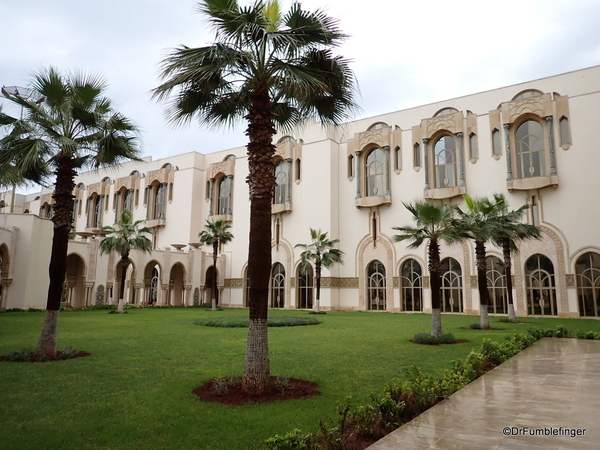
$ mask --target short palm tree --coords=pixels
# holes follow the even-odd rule
[[[340,241],[337,239],[329,239],[326,232],[321,232],[321,230],[315,230],[311,228],[310,231],[312,243],[308,244],[297,244],[294,248],[300,248],[304,250],[301,254],[300,272],[306,273],[310,267],[310,261],[314,261],[315,265],[316,293],[316,298],[313,310],[319,313],[320,303],[320,297],[321,275],[322,267],[328,268],[336,263],[343,264],[343,251],[332,247]]]
[[[516,323],[516,318],[513,298],[512,285],[512,261],[511,254],[519,251],[517,244],[518,242],[531,239],[541,239],[541,234],[540,229],[535,225],[520,223],[530,205],[526,204],[516,210],[508,212],[508,202],[504,199],[505,208],[501,213],[499,217],[500,221],[499,226],[493,234],[492,239],[495,245],[502,248],[503,254],[503,262],[505,270],[508,310],[509,320]],[[494,196],[503,196],[502,194],[495,194]]]
[[[249,185],[250,205],[250,225],[248,258],[249,296],[249,325],[246,358],[242,384],[245,393],[258,394],[267,389],[270,381],[267,329],[269,279],[271,266],[271,207],[274,190],[274,137],[277,125],[285,131],[307,117],[316,116],[324,124],[337,124],[348,118],[348,112],[354,109],[355,80],[346,60],[332,54],[332,48],[338,46],[346,37],[337,26],[337,21],[321,11],[305,12],[298,3],[293,3],[289,12],[282,14],[278,0],[257,0],[249,6],[240,6],[236,0],[202,0],[198,7],[216,32],[216,43],[204,47],[192,48],[184,46],[174,50],[162,63],[163,83],[154,90],[153,95],[161,101],[173,95],[168,112],[171,122],[186,123],[194,117],[211,126],[231,125],[241,118],[247,120]]]
[[[22,118],[13,121],[8,131],[0,141],[0,172],[11,166],[18,167],[21,172],[28,175],[52,172],[56,175],[53,197],[55,206],[53,218],[54,230],[49,268],[49,285],[45,318],[36,353],[51,359],[56,358],[56,349],[58,318],[66,270],[68,238],[72,223],[74,177],[80,168],[95,168],[119,163],[129,159],[139,160],[135,126],[126,118],[113,110],[109,100],[102,95],[107,86],[103,78],[77,73],[62,75],[51,67],[34,75],[31,89],[44,98],[41,102],[23,98],[17,94],[3,93],[7,99],[22,108]]]
[[[123,210],[120,219],[114,227],[106,226],[102,228],[101,233],[107,235],[100,243],[101,254],[114,252],[118,253],[121,257],[117,267],[118,278],[120,281],[118,291],[118,312],[123,314],[124,294],[125,282],[127,269],[129,265],[129,255],[132,250],[138,250],[144,252],[151,253],[153,244],[146,234],[152,234],[152,230],[146,227],[139,227],[145,222],[142,220],[132,222],[132,213],[128,210]]]
[[[401,233],[393,236],[395,242],[409,241],[408,248],[417,248],[422,245],[424,241],[428,239],[428,268],[430,275],[430,282],[432,309],[431,335],[439,338],[442,334],[441,311],[441,275],[440,240],[450,244],[455,242],[458,238],[453,219],[455,211],[454,207],[450,205],[438,205],[428,201],[418,200],[411,204],[403,204],[413,216],[415,226],[394,227],[393,229]]]
[[[234,237],[229,230],[232,226],[223,220],[209,221],[207,219],[205,227],[206,229],[199,233],[200,242],[212,246],[213,252],[214,283],[212,291],[212,311],[216,310],[216,298],[218,286],[217,279],[217,272],[216,268],[218,252],[222,245],[224,245],[232,241]]]
[[[485,197],[474,199],[465,194],[463,197],[467,207],[465,211],[457,207],[458,220],[457,227],[462,238],[472,239],[475,243],[475,247],[478,289],[480,301],[480,327],[483,329],[489,329],[489,319],[488,315],[489,299],[489,293],[487,285],[487,273],[486,244],[498,230],[500,225],[500,216],[506,209],[506,202],[503,196],[495,195],[493,201]]]

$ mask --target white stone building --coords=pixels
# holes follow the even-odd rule
[[[541,226],[543,240],[523,243],[513,261],[515,307],[518,315],[600,316],[600,160],[595,132],[600,128],[600,66],[351,122],[334,129],[324,129],[315,122],[290,135],[278,137],[275,202],[272,208],[272,282],[270,307],[296,309],[311,308],[314,296],[313,276],[299,273],[300,252],[294,244],[310,242],[309,228],[321,229],[340,241],[339,248],[345,252],[345,263],[324,271],[321,308],[329,310],[431,311],[425,244],[415,251],[392,241],[393,227],[413,223],[402,203],[420,199],[461,204],[464,192],[474,197],[505,193],[513,209],[529,203],[528,222]],[[137,304],[152,302],[176,305],[209,302],[213,276],[211,248],[198,245],[198,235],[209,217],[230,220],[235,240],[223,248],[216,267],[221,305],[245,307],[249,212],[246,151],[244,147],[206,154],[190,152],[155,161],[150,158],[113,169],[79,174],[76,180],[74,218],[76,237],[70,242],[65,300],[75,307],[112,301],[118,255],[100,255],[98,229],[113,224],[123,208],[132,209],[134,220],[143,219],[154,230],[152,255],[133,252],[127,276],[126,301]],[[49,219],[53,209],[50,188],[37,194],[12,196],[10,191],[0,195],[5,207],[0,210],[0,252],[2,272],[2,308],[45,307],[52,225]],[[478,315],[479,307],[473,243],[442,246],[443,311]],[[488,245],[491,313],[506,312],[501,249]]]

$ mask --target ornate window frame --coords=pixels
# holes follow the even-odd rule
[[[356,165],[353,171],[349,167],[347,179],[356,183],[355,206],[359,208],[369,208],[382,205],[388,205],[392,204],[391,186],[392,158],[391,151],[393,147],[395,160],[394,171],[400,173],[401,167],[402,130],[397,126],[392,127],[382,122],[377,122],[369,127],[367,131],[356,133],[352,139],[348,140],[347,149],[348,163]],[[377,195],[370,195],[368,186],[369,172],[369,158],[373,151],[381,150],[383,157],[383,172],[377,174],[383,178],[381,193],[378,189]]]
[[[477,134],[477,116],[471,113],[466,119],[463,113],[450,106],[439,110],[433,117],[423,120],[417,130],[413,129],[413,135],[421,137],[422,147],[424,158],[425,181],[424,194],[425,199],[448,199],[466,194],[465,165],[465,152],[464,133],[473,134]],[[455,183],[443,187],[436,179],[436,168],[440,166],[437,163],[436,145],[443,137],[452,137],[454,142],[455,160]]]

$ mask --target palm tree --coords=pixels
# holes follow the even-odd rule
[[[128,210],[122,210],[120,221],[115,224],[115,227],[105,226],[101,229],[101,233],[108,236],[103,239],[100,243],[101,254],[115,252],[119,253],[121,257],[117,267],[118,275],[120,282],[118,293],[118,313],[123,314],[123,302],[126,274],[129,263],[129,255],[132,250],[139,250],[151,254],[153,243],[145,234],[152,234],[152,230],[146,227],[139,228],[144,221],[140,220],[132,222],[132,213]]]
[[[45,99],[40,102],[23,98],[17,94],[4,93],[6,98],[22,108],[23,118],[14,120],[9,131],[0,141],[0,172],[11,165],[17,167],[25,174],[41,174],[52,171],[56,176],[53,197],[55,206],[53,219],[54,229],[49,270],[49,285],[45,318],[36,353],[51,359],[56,358],[56,349],[58,318],[66,270],[68,238],[72,223],[74,178],[78,169],[87,167],[92,168],[119,163],[128,159],[139,160],[135,126],[126,118],[113,110],[109,100],[102,95],[107,83],[100,77],[76,73],[62,75],[51,67],[34,75],[31,88]]]
[[[199,233],[200,242],[212,246],[213,250],[214,285],[212,291],[212,310],[216,311],[216,298],[218,286],[217,279],[217,272],[216,268],[218,252],[221,246],[232,241],[234,237],[231,232],[227,231],[232,227],[223,220],[209,221],[207,219],[205,227],[206,229]]]
[[[457,228],[460,232],[461,238],[472,239],[475,243],[475,248],[478,290],[480,301],[480,323],[481,329],[489,329],[488,304],[489,306],[489,293],[487,285],[487,275],[486,244],[496,232],[500,224],[499,216],[506,208],[506,203],[503,196],[495,196],[493,202],[486,198],[473,199],[469,195],[465,194],[463,198],[467,206],[465,212],[457,206],[458,219]]]
[[[453,222],[455,208],[450,205],[437,205],[428,201],[417,200],[412,204],[403,203],[412,215],[416,226],[405,226],[392,228],[402,233],[393,236],[394,242],[409,241],[408,249],[418,248],[427,239],[429,240],[428,247],[428,268],[430,275],[430,283],[432,307],[431,336],[438,337],[442,336],[441,308],[441,280],[440,241],[444,241],[449,244],[455,242],[458,238]]]
[[[246,119],[249,142],[247,146],[249,171],[250,223],[248,260],[249,294],[249,326],[245,366],[242,381],[244,392],[259,395],[268,387],[270,381],[267,332],[268,292],[271,263],[271,207],[274,189],[274,146],[275,125],[286,131],[305,118],[316,115],[324,125],[341,123],[354,108],[355,80],[346,60],[332,54],[331,48],[339,45],[346,36],[338,29],[337,22],[322,11],[310,12],[302,10],[300,4],[294,3],[286,14],[281,14],[278,0],[256,0],[251,6],[239,6],[237,0],[204,0],[199,3],[199,11],[205,15],[216,33],[216,43],[200,48],[179,47],[162,62],[162,76],[165,81],[153,91],[154,98],[164,100],[174,93],[168,109],[169,120],[175,123],[187,123],[194,117],[211,126],[231,125],[239,119]]]
[[[505,208],[501,213],[499,217],[500,221],[499,226],[492,236],[492,241],[498,246],[502,248],[503,254],[503,260],[505,271],[508,309],[509,321],[516,322],[512,288],[512,261],[511,254],[520,251],[516,242],[532,239],[541,239],[541,234],[540,230],[537,226],[520,223],[529,205],[525,204],[518,209],[513,211],[508,212],[508,202],[504,199]],[[495,194],[494,197],[504,197],[503,194]]]
[[[316,300],[313,308],[315,312],[319,312],[320,302],[320,297],[321,275],[322,267],[328,268],[335,263],[343,264],[343,251],[332,247],[340,241],[337,239],[330,240],[327,236],[327,232],[324,233],[320,230],[315,230],[311,228],[310,231],[312,242],[309,244],[298,243],[294,248],[300,248],[304,250],[301,254],[301,261],[300,268],[301,272],[306,273],[310,266],[310,261],[315,261],[316,293]]]

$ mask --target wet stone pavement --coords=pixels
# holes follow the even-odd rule
[[[368,450],[423,450],[427,449],[510,450],[536,450],[549,449],[600,450],[600,341],[551,338],[543,338],[519,354],[481,377],[432,408],[369,447]]]

